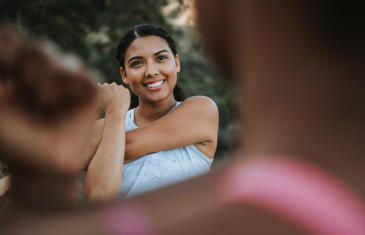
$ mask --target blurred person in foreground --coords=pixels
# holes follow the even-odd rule
[[[200,29],[206,40],[208,50],[223,73],[233,78],[244,96],[243,109],[245,130],[242,134],[242,147],[234,153],[235,159],[200,177],[140,196],[123,203],[117,202],[96,208],[91,207],[84,210],[56,212],[37,215],[32,210],[2,227],[4,233],[13,234],[58,234],[253,234],[365,234],[365,215],[364,154],[365,112],[362,106],[364,101],[363,59],[365,54],[363,29],[365,24],[364,6],[357,1],[290,1],[286,0],[272,1],[215,1],[199,0],[197,4]],[[50,169],[58,169],[51,165],[45,165]]]

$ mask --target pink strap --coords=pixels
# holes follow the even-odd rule
[[[220,192],[226,201],[240,201],[262,207],[277,213],[306,231],[312,234],[349,234],[354,235],[361,234],[365,234],[365,207],[363,203],[351,190],[335,179],[325,174],[320,170],[302,163],[284,158],[261,158],[240,165],[226,172],[220,184]]]
[[[146,213],[140,205],[133,203],[124,203],[122,204],[116,204],[106,208],[103,213],[101,217],[101,221],[109,235],[120,235],[124,234],[131,235],[151,235],[156,234],[153,229],[152,224]]]

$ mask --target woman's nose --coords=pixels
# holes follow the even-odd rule
[[[154,77],[158,75],[159,73],[158,67],[157,67],[155,63],[148,63],[146,67],[145,76],[148,77]]]

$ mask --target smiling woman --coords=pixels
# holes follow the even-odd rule
[[[191,97],[185,100],[181,88],[177,85],[178,75],[180,71],[180,61],[173,39],[161,28],[151,25],[139,25],[130,29],[120,40],[116,54],[120,64],[120,72],[123,83],[129,86],[132,93],[132,108],[125,114],[118,114],[123,117],[124,127],[117,122],[112,130],[106,127],[111,125],[107,118],[115,114],[106,111],[106,118],[98,121],[95,126],[95,138],[92,144],[94,156],[90,163],[86,174],[85,185],[85,195],[90,200],[101,200],[116,197],[118,192],[120,197],[129,197],[187,179],[209,171],[216,150],[218,130],[218,110],[214,102],[209,97]],[[122,132],[126,131],[124,167],[120,157],[110,157],[106,152],[111,150],[110,145],[107,149],[102,143],[114,138],[121,138],[119,142],[115,143],[114,147],[123,151],[123,138],[115,134],[116,130]],[[122,177],[121,189],[119,183]],[[119,152],[119,156],[124,154]]]
[[[180,65],[179,56],[173,53],[164,39],[158,36],[146,36],[144,37],[140,37],[133,41],[125,53],[125,57],[127,61],[124,66],[120,68],[121,75],[124,83],[129,85],[133,92],[142,100],[141,104],[147,102],[158,102],[162,101],[169,102],[171,106],[176,102],[173,96],[171,95],[177,81],[177,74],[180,70]]]

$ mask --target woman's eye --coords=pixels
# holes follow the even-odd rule
[[[142,60],[137,60],[133,61],[130,65],[131,67],[135,67],[140,65],[144,63],[143,62]]]
[[[157,61],[160,62],[167,59],[167,56],[161,55],[157,57]]]

